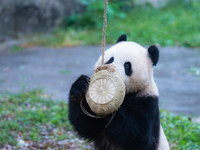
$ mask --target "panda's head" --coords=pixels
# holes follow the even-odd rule
[[[144,48],[138,44],[134,42],[130,42],[126,41],[126,34],[122,34],[118,39],[116,44],[110,48],[105,52],[104,60],[105,64],[113,64],[115,67],[116,71],[120,73],[124,80],[126,87],[126,93],[140,93],[143,95],[158,95],[158,92],[157,87],[153,79],[153,67],[157,64],[159,57],[159,51],[157,47],[155,46],[151,46],[147,49]],[[99,66],[101,65],[102,61],[101,55],[95,65],[95,69]]]

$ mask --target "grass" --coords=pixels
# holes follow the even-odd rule
[[[45,127],[46,129],[55,140],[60,140],[67,139],[72,140],[76,137],[70,137],[67,133],[68,131],[72,131],[73,129],[69,122],[68,117],[68,106],[66,101],[54,101],[49,98],[40,90],[37,89],[32,91],[19,93],[18,94],[2,95],[0,98],[1,105],[0,106],[0,148],[7,144],[11,145],[16,146],[17,142],[17,137],[20,136],[26,141],[33,141],[39,143],[43,141],[43,138],[41,134],[41,130]],[[161,111],[161,124],[173,150],[195,150],[200,149],[200,124],[194,124],[189,117],[185,117],[181,116],[173,115],[165,111]],[[80,148],[84,145],[82,142]],[[50,132],[55,130],[57,132]],[[86,149],[85,147],[81,149]]]
[[[24,92],[18,94],[4,95],[0,96],[0,121],[1,119],[0,126],[0,148],[6,144],[15,145],[16,147],[17,142],[16,140],[18,136],[22,136],[25,141],[33,141],[38,143],[42,141],[41,129],[44,125],[48,131],[51,128],[58,130],[56,133],[51,133],[55,139],[66,139],[68,135],[63,133],[69,130],[73,130],[68,120],[68,111],[67,102],[63,101],[54,101],[49,98],[44,98],[46,95],[41,92],[41,90],[34,90],[29,92],[24,93]],[[63,134],[59,134],[61,131]]]
[[[199,77],[200,79],[200,68],[196,67],[192,67],[191,69],[190,67],[188,71],[190,72],[195,76]]]
[[[164,131],[170,144],[171,149],[174,150],[199,150],[200,148],[200,124],[195,124],[192,122],[190,117],[184,116],[174,115],[165,111],[161,111],[161,116],[160,114],[161,119],[161,123]]]
[[[14,54],[20,52],[24,50],[22,47],[15,45],[14,45],[11,50],[11,54]]]
[[[112,15],[111,18],[108,12],[107,36],[106,37],[107,44],[111,44],[115,43],[120,34],[124,33],[128,33],[128,40],[134,41],[143,45],[158,44],[162,46],[179,46],[200,47],[200,29],[199,25],[200,15],[200,1],[193,1],[189,2],[185,1],[180,1],[172,3],[173,2],[162,8],[154,8],[150,6],[139,7],[135,7],[131,10],[126,12],[123,17],[116,15]],[[37,45],[53,46],[57,47],[66,46],[101,44],[102,32],[102,19],[97,19],[90,24],[90,20],[86,20],[89,18],[94,18],[98,16],[97,12],[90,13],[90,16],[84,20],[84,14],[83,17],[74,17],[74,23],[66,28],[59,28],[51,35],[36,34],[32,39],[31,42]],[[119,14],[116,11],[115,14]],[[98,14],[101,16],[103,14]]]

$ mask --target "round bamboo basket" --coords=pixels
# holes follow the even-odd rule
[[[125,93],[125,86],[124,81],[120,74],[117,72],[115,71],[101,70],[92,75],[94,76],[92,76],[90,79],[90,84],[88,89],[86,93],[86,100],[89,106],[94,113],[98,115],[106,115],[111,113],[118,109],[122,103],[124,99]]]

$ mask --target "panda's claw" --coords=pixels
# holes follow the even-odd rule
[[[73,97],[77,97],[81,98],[85,96],[86,91],[87,91],[90,80],[90,79],[89,77],[85,75],[81,75],[72,85],[70,92],[70,98],[71,96]]]

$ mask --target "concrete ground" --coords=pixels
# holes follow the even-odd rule
[[[7,92],[19,92],[23,89],[28,90],[40,87],[42,88],[55,99],[59,99],[68,100],[68,93],[71,85],[82,73],[90,76],[93,74],[93,65],[101,54],[101,50],[100,46],[83,46],[68,48],[55,48],[33,47],[27,48],[20,52],[12,54],[8,52],[9,46],[5,45],[0,45],[0,94]],[[177,114],[185,114],[195,116],[200,116],[200,76],[193,74],[189,69],[196,67],[200,68],[200,51],[188,48],[164,47],[160,49],[160,60],[158,64],[155,68],[154,76],[160,93],[160,108],[165,109]]]

